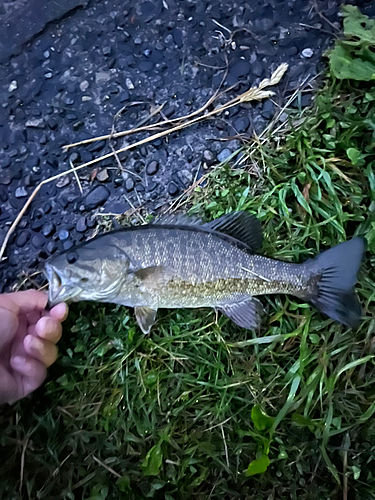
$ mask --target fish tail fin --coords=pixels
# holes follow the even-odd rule
[[[352,328],[358,327],[360,323],[362,315],[362,311],[359,301],[354,292],[354,286],[357,280],[357,276],[364,254],[366,246],[364,238],[357,237],[345,242],[325,251],[309,263],[314,277],[319,276],[314,296],[307,299],[319,310],[331,318],[343,324]]]

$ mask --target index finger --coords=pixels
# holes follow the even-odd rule
[[[40,292],[36,290],[28,290],[26,291],[22,291],[4,294],[0,295],[0,308],[6,309],[12,312],[17,315],[22,314],[27,314],[36,310],[44,310],[47,304],[48,298],[47,294]]]

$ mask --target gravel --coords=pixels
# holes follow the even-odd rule
[[[281,107],[307,75],[314,76],[322,69],[321,56],[334,38],[334,25],[339,26],[339,0],[319,0],[316,10],[314,0],[248,2],[200,0],[196,2],[108,0],[66,0],[59,2],[29,0],[17,8],[17,2],[9,2],[5,14],[0,12],[0,22],[5,30],[0,41],[0,89],[2,108],[0,115],[0,242],[37,183],[70,168],[69,159],[75,166],[111,152],[111,145],[104,140],[64,152],[61,146],[108,133],[113,129],[123,130],[150,123],[149,112],[164,104],[161,113],[151,119],[170,119],[190,114],[205,104],[222,81],[226,59],[230,64],[223,86],[238,85],[226,95],[230,99],[266,78],[282,62],[289,62],[288,76],[276,89],[275,101]],[[20,271],[33,271],[49,255],[89,238],[98,218],[94,214],[99,211],[126,210],[130,205],[124,201],[124,193],[134,207],[143,206],[152,212],[189,187],[203,164],[207,169],[228,158],[240,145],[223,141],[238,134],[245,138],[262,131],[275,114],[275,104],[269,100],[255,106],[243,105],[216,119],[202,122],[168,137],[118,155],[78,172],[83,194],[74,175],[70,174],[41,187],[7,247],[8,260],[0,264],[1,290],[9,288]],[[146,136],[140,133],[110,141],[118,149]],[[309,105],[312,96],[304,94],[297,105]],[[370,14],[371,2],[364,1],[362,11]],[[232,39],[217,23],[237,33]]]

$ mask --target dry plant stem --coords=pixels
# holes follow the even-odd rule
[[[258,87],[252,88],[225,104],[204,115],[195,118],[189,121],[163,131],[120,149],[99,157],[44,180],[38,184],[26,202],[24,206],[10,227],[5,237],[0,250],[0,263],[3,258],[4,253],[10,238],[22,217],[41,188],[42,186],[71,173],[76,174],[77,171],[95,164],[103,160],[110,158],[119,154],[175,132],[218,114],[229,108],[241,103],[256,100],[262,100],[273,95],[274,92],[262,90],[268,86],[277,85],[285,73],[288,67],[287,63],[282,63],[272,75],[270,79],[265,79],[260,83]]]
[[[86,140],[75,143],[70,144],[63,146],[63,150],[66,151],[73,147],[79,146],[102,140],[113,139],[141,132],[153,130],[169,124],[180,122],[184,120],[188,120],[201,113],[216,100],[219,94],[217,90],[214,95],[207,101],[204,106],[188,115],[170,120],[169,119],[155,124],[151,124],[146,126],[142,126],[135,128],[119,132],[91,138]]]
[[[234,85],[219,94],[219,91],[227,75],[227,71],[226,71],[221,82],[219,87],[207,102],[199,109],[187,115],[170,120],[168,119],[158,123],[139,127],[115,133],[112,129],[111,134],[96,137],[63,146],[63,150],[66,151],[70,148],[102,140],[117,138],[145,131],[151,131],[166,125],[170,125],[174,123],[180,123],[186,120],[187,121],[204,112],[217,98],[233,89],[237,85]],[[160,112],[164,104],[155,111]],[[115,115],[115,119],[120,114],[121,110]]]
[[[76,171],[74,171],[74,173],[77,183],[78,184],[81,195],[83,195],[83,191],[82,186],[80,180]],[[74,166],[72,161],[70,158],[69,163],[72,169],[73,167],[74,169]]]

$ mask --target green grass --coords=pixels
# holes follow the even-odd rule
[[[0,467],[0,498],[108,500],[149,498],[170,500],[189,499],[285,499],[312,500],[348,498],[360,500],[375,499],[375,216],[375,87],[370,84],[335,80],[328,76],[311,109],[290,114],[291,126],[283,138],[270,137],[261,147],[246,146],[247,166],[240,170],[223,166],[212,172],[205,186],[194,191],[189,210],[209,220],[229,211],[241,209],[258,215],[264,226],[263,254],[298,263],[337,243],[359,234],[366,235],[368,250],[357,289],[365,314],[359,331],[351,331],[318,314],[312,307],[286,296],[261,298],[267,312],[260,335],[239,328],[221,315],[217,320],[212,310],[161,310],[156,327],[148,337],[138,330],[131,310],[119,306],[82,304],[72,306],[60,347],[60,360],[50,369],[48,382],[30,398],[0,411],[1,462]],[[251,174],[255,163],[261,177]],[[264,473],[250,475],[263,465]]]

